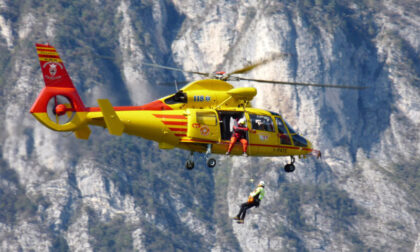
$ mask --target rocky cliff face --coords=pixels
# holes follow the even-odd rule
[[[419,251],[419,211],[420,121],[419,62],[420,10],[415,1],[359,1],[344,4],[333,0],[297,1],[221,1],[210,3],[203,1],[101,1],[62,3],[0,0],[0,75],[2,115],[0,189],[0,241],[2,250],[59,250],[92,251],[102,249],[153,251],[163,250],[264,251],[343,251],[347,250],[398,251]],[[28,112],[43,85],[34,47],[35,42],[49,42],[57,47],[86,105],[95,107],[96,99],[106,97],[116,104],[142,104],[174,91],[172,87],[157,85],[183,76],[144,67],[139,62],[154,62],[199,71],[232,70],[276,52],[288,53],[285,57],[255,70],[249,76],[258,78],[368,86],[364,91],[356,91],[265,85],[250,83],[231,83],[237,86],[255,86],[259,90],[253,105],[280,113],[303,135],[324,152],[322,161],[298,160],[294,174],[285,174],[282,167],[288,160],[284,158],[221,159],[215,171],[208,171],[204,166],[187,173],[182,165],[188,153],[181,151],[161,151],[151,142],[126,136],[117,139],[96,128],[89,141],[76,140],[73,136],[52,132],[42,127]],[[245,225],[232,225],[230,219],[253,186],[249,179],[265,180],[267,195],[261,207],[250,211]],[[189,81],[196,76],[184,76]]]

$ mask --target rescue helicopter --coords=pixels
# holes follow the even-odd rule
[[[225,154],[229,144],[233,127],[239,118],[245,118],[246,125],[249,129],[247,134],[248,142],[247,155],[252,156],[290,156],[292,161],[284,166],[285,172],[294,172],[295,157],[305,157],[309,155],[320,157],[321,152],[313,148],[312,143],[297,133],[285,120],[280,114],[257,108],[252,107],[251,102],[257,93],[257,89],[253,87],[241,87],[235,88],[226,81],[246,80],[266,83],[353,89],[361,89],[365,87],[276,81],[243,78],[234,75],[245,73],[276,58],[274,56],[230,73],[221,72],[209,73],[190,71],[154,64],[142,63],[147,66],[201,75],[208,78],[191,82],[180,89],[175,93],[141,106],[113,106],[108,99],[97,99],[98,107],[86,107],[82,101],[56,49],[48,44],[35,44],[44,80],[45,86],[30,109],[30,113],[45,126],[55,131],[66,131],[73,132],[77,138],[87,140],[91,133],[90,126],[97,126],[107,128],[110,134],[119,136],[123,133],[143,138],[157,142],[161,149],[169,149],[178,148],[189,150],[191,154],[185,165],[187,169],[194,169],[194,152],[205,153],[206,162],[208,167],[212,168],[216,166],[216,160],[211,154]],[[243,153],[239,142],[232,149],[231,155],[239,155]]]

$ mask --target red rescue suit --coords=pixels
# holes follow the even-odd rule
[[[233,133],[230,142],[228,150],[228,153],[230,153],[235,143],[239,140],[242,144],[243,152],[246,153],[248,143],[246,139],[246,133],[248,130],[248,128],[246,127],[240,127],[234,126],[233,129]]]

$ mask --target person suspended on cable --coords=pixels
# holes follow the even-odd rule
[[[243,152],[243,156],[248,156],[247,151],[248,142],[246,138],[246,134],[248,130],[247,125],[246,127],[246,122],[245,118],[241,118],[238,122],[238,126],[233,126],[233,132],[228,149],[226,153],[226,155],[230,155],[230,153],[234,145],[237,141],[240,141],[242,145]]]
[[[246,211],[251,208],[255,206],[255,207],[259,207],[261,201],[264,197],[265,193],[264,187],[265,185],[264,181],[260,181],[256,189],[252,192],[250,194],[248,198],[248,201],[242,204],[241,205],[239,213],[232,219],[239,221],[237,222],[241,224],[245,222],[244,221],[246,215]]]

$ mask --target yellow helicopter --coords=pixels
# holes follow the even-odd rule
[[[191,82],[175,93],[152,102],[141,106],[125,106],[115,107],[106,99],[98,99],[98,107],[85,107],[63,64],[62,60],[54,47],[48,44],[35,44],[46,86],[41,92],[30,111],[42,124],[55,131],[72,131],[78,139],[88,139],[91,132],[89,125],[107,128],[110,134],[115,135],[129,134],[158,142],[161,149],[181,148],[191,151],[191,156],[186,163],[186,169],[194,169],[193,152],[205,153],[207,166],[212,168],[216,166],[216,159],[211,157],[212,154],[225,154],[229,146],[233,128],[237,126],[237,121],[242,118],[246,121],[243,126],[249,129],[246,133],[247,144],[246,155],[253,156],[291,156],[291,163],[284,166],[285,172],[293,172],[295,168],[294,164],[295,160],[294,156],[303,157],[310,155],[320,157],[321,153],[313,148],[311,142],[298,134],[291,128],[280,114],[252,107],[250,102],[257,93],[256,89],[252,87],[245,87],[235,88],[226,81],[231,80],[244,80],[280,84],[358,89],[363,87],[261,80],[238,77],[232,75],[246,72],[270,60],[264,60],[231,73],[217,72],[211,74],[184,70],[153,64],[144,63],[143,65],[171,70],[203,75],[210,78]],[[234,155],[239,155],[243,153],[243,147],[237,142],[229,154]]]

